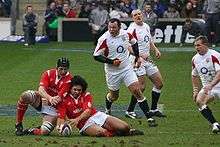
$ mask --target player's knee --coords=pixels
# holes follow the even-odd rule
[[[33,93],[36,93],[32,90],[28,90],[26,91],[25,91],[21,94],[20,99],[20,101],[21,99],[24,103],[29,104],[33,103],[34,99],[33,98],[35,94]]]
[[[204,101],[202,99],[198,98],[197,98],[195,102],[198,107],[199,105],[199,107],[203,105],[204,105]]]
[[[145,87],[146,86],[142,85],[141,84],[140,89],[143,93],[145,89]]]
[[[49,121],[45,121],[45,123],[44,121],[41,127],[41,133],[42,135],[46,135],[50,134],[53,130],[54,129],[54,125],[50,122]]]
[[[116,132],[117,136],[124,136],[129,134],[130,128],[128,124],[123,124],[125,125],[120,126],[117,130]]]
[[[119,129],[122,130],[124,132],[129,132],[130,128],[131,127],[127,124],[125,124]]]
[[[163,83],[161,82],[154,85],[154,86],[157,90],[161,90],[163,86]]]
[[[107,96],[108,100],[112,101],[112,102],[117,100],[119,96],[119,94],[112,94],[108,93]]]
[[[141,91],[140,87],[136,86],[138,87],[133,87],[132,90],[133,95],[137,98],[140,98],[142,94]]]

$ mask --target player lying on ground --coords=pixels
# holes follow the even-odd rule
[[[74,76],[74,77],[71,81],[71,85],[70,92],[61,103],[58,104],[58,123],[57,128],[59,128],[65,123],[65,119],[67,116],[67,122],[73,127],[77,127],[82,135],[94,136],[103,137],[119,136],[134,135],[143,135],[143,132],[138,130],[132,129],[130,127],[127,123],[123,121],[118,118],[108,115],[102,112],[98,111],[93,107],[92,102],[93,104],[93,99],[92,95],[88,92],[86,91],[87,87],[87,83],[82,77],[78,76]]]

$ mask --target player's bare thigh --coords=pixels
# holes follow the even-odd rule
[[[125,131],[129,132],[130,128],[129,126],[125,121],[121,120],[120,119],[113,116],[108,116],[103,126],[103,128],[107,129],[108,130],[116,131],[120,131],[127,132]]]
[[[202,107],[203,105],[208,104],[208,103],[213,101],[214,100],[214,96],[210,94],[205,94],[203,89],[201,90],[200,91],[197,96],[196,99],[196,103],[198,107]]]
[[[35,108],[36,108],[41,105],[41,101],[42,103],[41,98],[42,98],[38,91],[31,90],[27,90],[23,92],[20,97],[20,100],[27,104],[29,104]]]
[[[92,125],[88,127],[88,128],[83,131],[84,136],[85,135],[92,136],[98,136],[96,137],[100,136],[104,136],[106,131],[108,130],[103,128],[102,127],[95,124]]]
[[[142,93],[145,89],[146,85],[146,80],[145,76],[147,75],[141,75],[143,76],[138,76],[138,79]]]

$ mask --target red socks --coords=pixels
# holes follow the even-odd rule
[[[24,115],[28,107],[28,104],[26,104],[22,101],[20,99],[17,104],[17,108],[16,119],[16,124],[21,123],[23,121]]]

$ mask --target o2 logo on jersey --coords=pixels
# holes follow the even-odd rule
[[[203,66],[200,70],[202,74],[207,74],[208,73],[208,69],[204,67]]]
[[[125,51],[124,47],[120,45],[120,46],[117,47],[117,53],[125,53]]]
[[[146,35],[144,38],[144,41],[147,43],[149,40],[149,36]]]

